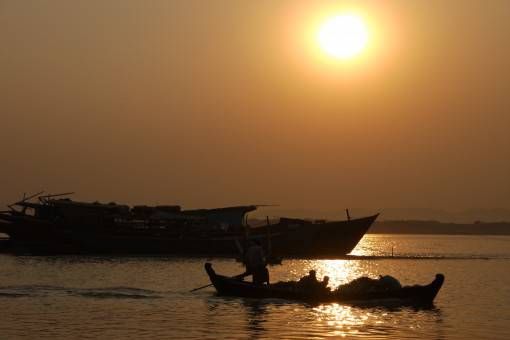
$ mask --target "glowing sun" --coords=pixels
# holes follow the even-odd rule
[[[357,55],[362,52],[366,45],[368,40],[368,33],[364,22],[361,17],[351,14],[346,14],[333,17],[324,22],[320,27],[318,33],[317,38],[319,45],[324,52],[333,57],[340,59],[348,59]]]

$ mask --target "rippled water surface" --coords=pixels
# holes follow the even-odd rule
[[[446,280],[433,308],[424,310],[408,308],[360,308],[336,304],[310,305],[277,300],[261,301],[248,299],[216,297],[212,287],[192,293],[190,289],[209,283],[203,268],[204,259],[161,258],[41,257],[18,257],[0,254],[0,339],[9,339],[22,337],[51,339],[60,338],[230,338],[325,338],[334,337],[463,339],[468,338],[510,339],[510,236],[447,236],[367,235],[353,252],[358,255],[391,255],[392,247],[395,256],[408,256],[412,259],[354,260],[291,260],[270,268],[272,281],[298,278],[314,268],[320,276],[329,275],[333,286],[347,282],[362,275],[373,276],[386,273],[396,277],[404,284],[429,283],[437,272],[445,273]],[[243,270],[235,261],[214,259],[215,268],[219,273],[236,274]]]

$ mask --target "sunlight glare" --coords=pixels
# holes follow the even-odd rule
[[[360,16],[352,14],[343,14],[331,18],[322,24],[319,30],[317,37],[319,45],[324,52],[333,57],[340,59],[349,59],[359,54],[366,46],[368,39],[368,33],[364,22]]]

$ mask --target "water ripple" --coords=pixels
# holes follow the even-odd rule
[[[159,292],[143,289],[127,287],[88,288],[79,288],[52,286],[39,285],[22,285],[18,286],[12,286],[0,287],[0,297],[39,297],[65,295],[100,298],[115,298],[146,299],[163,298],[162,294]]]

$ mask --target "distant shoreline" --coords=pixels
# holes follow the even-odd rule
[[[435,221],[403,220],[393,220],[391,221],[376,221],[372,226],[367,233],[370,234],[422,234],[429,235],[433,234],[438,235],[510,235],[510,222],[497,222],[489,223],[479,222],[470,224],[454,223],[447,223]]]
[[[510,235],[510,222],[503,221],[501,222],[487,222],[465,223],[442,222],[431,220],[384,220],[374,222],[366,234],[389,234],[444,235]],[[253,219],[248,222],[253,226],[258,226],[265,225],[267,222],[261,219]],[[272,224],[277,224],[279,219],[275,218],[269,221]],[[305,220],[314,220],[312,217]]]

